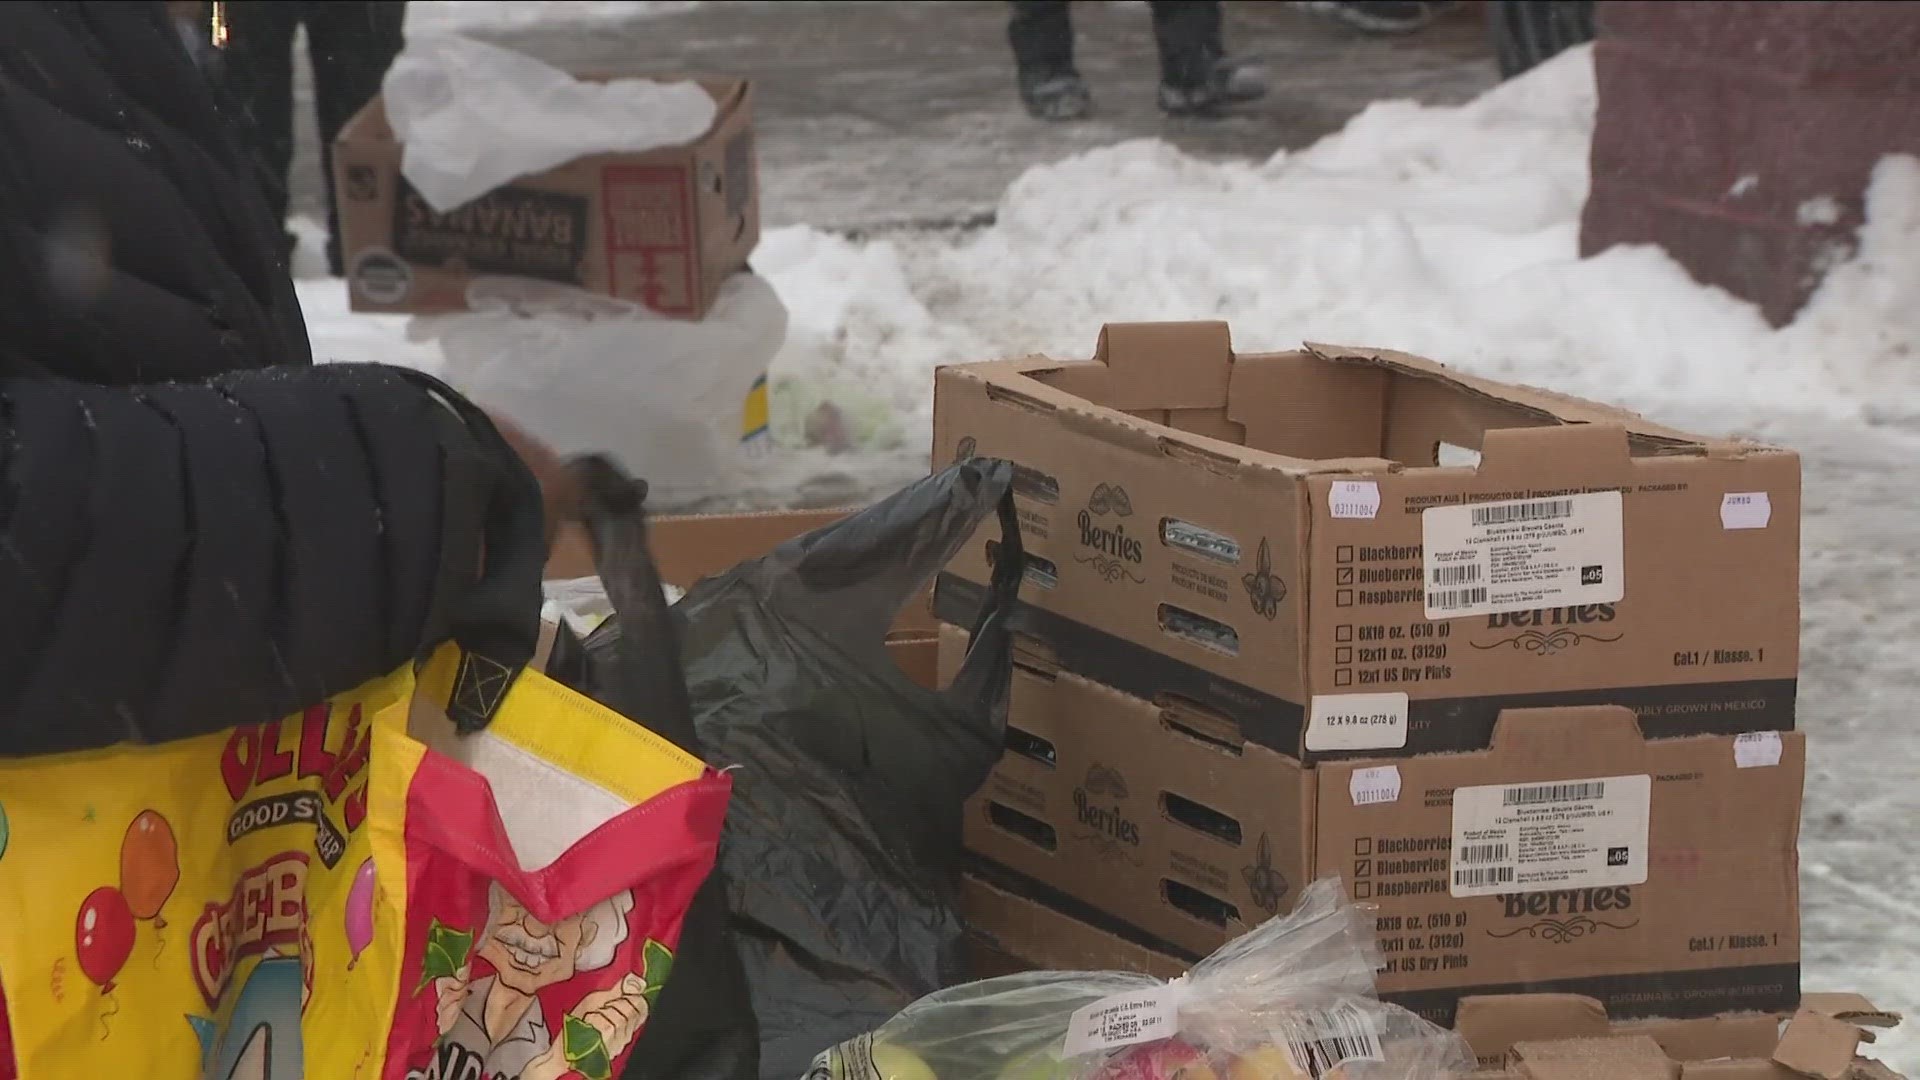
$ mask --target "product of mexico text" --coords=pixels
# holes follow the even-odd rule
[[[682,914],[713,861],[729,783],[649,732],[533,672],[474,679],[486,661],[448,649],[418,671],[405,670],[286,719],[151,748],[130,746],[0,763],[0,905],[19,916],[0,922],[0,972],[17,1076],[28,1080],[79,1075],[276,1080],[300,1077],[609,1077],[616,1074],[671,967]],[[458,735],[442,706],[456,687],[494,696],[478,704],[494,720],[478,734]]]

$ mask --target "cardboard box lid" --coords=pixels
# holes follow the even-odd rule
[[[1738,457],[1753,453],[1792,453],[1750,443],[1691,435],[1650,421],[1628,411],[1558,393],[1483,379],[1407,353],[1310,343],[1291,353],[1235,354],[1224,322],[1107,324],[1089,361],[1061,361],[1039,356],[944,368],[940,378],[977,381],[991,397],[1043,413],[1077,417],[1121,445],[1140,445],[1231,473],[1239,467],[1298,475],[1441,468],[1426,457],[1443,441],[1483,454],[1483,465],[1536,460],[1541,452],[1622,454]],[[1244,437],[1223,438],[1234,428]]]

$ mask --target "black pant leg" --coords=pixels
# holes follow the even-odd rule
[[[402,49],[406,3],[402,0],[373,0],[369,2],[322,0],[302,4],[313,71],[316,113],[327,202],[329,266],[336,276],[342,273],[338,212],[334,199],[334,179],[330,148],[344,126],[380,91],[385,74]]]
[[[1012,0],[1013,13],[1009,26],[1009,35],[1021,83],[1029,85],[1059,76],[1074,74],[1074,38],[1068,0]]]
[[[277,224],[284,221],[288,203],[288,175],[293,152],[292,44],[302,5],[271,0],[240,0],[226,4],[228,39],[220,57],[219,74],[230,106],[236,110],[235,134],[255,166]]]
[[[1214,65],[1221,55],[1221,7],[1217,0],[1154,0],[1151,5],[1163,84],[1181,89],[1195,89],[1206,85]]]

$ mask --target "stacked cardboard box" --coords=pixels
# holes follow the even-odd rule
[[[998,455],[1021,466],[1017,500],[1030,562],[1006,759],[968,812],[975,916],[1003,964],[1078,965],[1114,941],[1137,966],[1180,968],[1251,924],[1287,910],[1305,882],[1336,873],[1378,910],[1382,995],[1448,1023],[1461,996],[1552,991],[1590,995],[1622,1018],[1791,1009],[1798,1000],[1797,835],[1805,746],[1794,731],[1800,463],[1791,452],[1689,435],[1592,403],[1461,375],[1410,355],[1330,347],[1236,357],[1223,324],[1110,325],[1092,361],[1017,360],[941,370],[935,405],[935,459]],[[954,624],[974,608],[995,550],[984,532],[938,581],[935,613]],[[943,662],[964,643],[944,630]]]
[[[718,107],[713,126],[693,143],[643,152],[592,155],[511,182],[450,211],[436,212],[407,181],[401,169],[403,147],[392,130],[382,97],[376,97],[344,127],[333,148],[336,199],[353,311],[439,313],[467,310],[467,285],[478,276],[497,275],[551,282],[641,303],[662,316],[705,318],[727,278],[744,267],[759,238],[759,204],[752,129],[752,88],[745,80],[701,80]]]

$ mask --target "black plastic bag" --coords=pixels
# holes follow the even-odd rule
[[[978,458],[928,478],[865,510],[695,586],[674,609],[698,742],[710,764],[739,767],[719,864],[729,889],[732,934],[744,966],[760,1031],[761,1076],[786,1080],[804,1075],[815,1054],[886,1020],[912,1001],[964,977],[963,928],[955,906],[963,807],[1001,755],[1012,640],[1006,623],[1025,564],[1011,500],[1012,465]],[[884,642],[892,622],[992,514],[1001,530],[992,588],[972,630],[969,654],[951,688],[938,694],[915,685],[890,659]],[[611,678],[610,653],[625,632],[610,622],[588,637],[580,664],[590,681]],[[602,575],[623,569],[603,559]]]
[[[677,629],[667,606],[648,544],[643,508],[645,489],[603,459],[589,458],[571,465],[584,493],[586,515],[602,576],[620,631],[594,638],[592,654],[562,623],[547,673],[644,725],[689,752],[705,758],[694,725],[683,673]],[[655,1005],[622,1075],[623,1080],[758,1080],[759,1036],[743,969],[729,931],[725,874],[716,868],[695,897],[683,924],[674,973]]]

